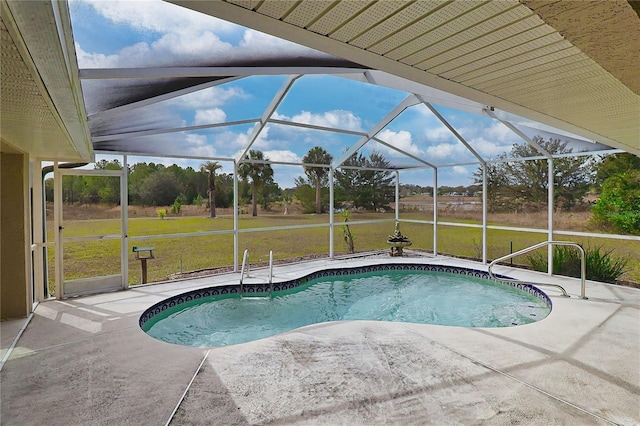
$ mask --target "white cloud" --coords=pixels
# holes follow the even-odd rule
[[[428,141],[450,141],[455,138],[449,129],[442,125],[439,125],[435,127],[430,127],[424,130],[424,135]]]
[[[168,66],[178,63],[185,65],[203,65],[215,59],[225,61],[232,54],[231,60],[241,59],[250,60],[257,52],[263,56],[288,54],[293,57],[303,52],[315,52],[310,49],[281,39],[236,25],[222,20],[162,1],[156,0],[121,1],[117,0],[75,0],[85,2],[93,7],[96,12],[115,25],[126,25],[136,31],[151,33],[152,37],[157,35],[157,39],[150,43],[142,42],[123,48],[116,54],[104,55],[97,52],[87,52],[77,45],[78,61],[81,68],[156,66]],[[239,40],[236,45],[222,39],[228,40]],[[322,53],[316,52],[316,56],[327,56]]]
[[[237,25],[179,6],[159,0],[111,0],[107,1],[101,0],[94,1],[84,1],[89,4],[100,14],[114,23],[123,24],[142,30],[161,32],[200,32],[208,30],[214,30],[220,33],[239,31]],[[189,25],[184,25],[184,22],[189,22]]]
[[[423,155],[424,153],[417,145],[413,143],[412,136],[410,132],[403,130],[396,132],[386,129],[377,134],[378,138],[406,152],[419,157]],[[402,154],[387,147],[383,147],[383,150],[391,156],[396,157],[402,157]]]
[[[228,157],[234,158],[242,153],[248,145],[250,136],[255,126],[252,126],[242,133],[237,133],[230,130],[226,130],[221,132],[217,132],[214,137],[215,145],[220,148],[220,153]],[[273,143],[268,140],[269,130],[269,125],[262,130],[262,131],[255,142],[252,145],[250,149],[266,152],[269,147],[273,147]]]
[[[150,47],[150,51],[167,55],[172,63],[176,59],[186,59],[201,60],[205,52],[209,57],[213,57],[218,54],[229,51],[233,47],[229,42],[224,42],[215,34],[209,31],[193,32],[184,33],[180,32],[168,33],[152,43]]]
[[[425,157],[427,161],[438,163],[450,163],[464,161],[472,161],[474,158],[463,144],[459,143],[441,143],[437,145],[429,146],[426,150],[426,155]]]
[[[469,141],[470,145],[477,151],[480,156],[486,159],[488,158],[492,158],[509,150],[512,144],[511,143],[503,144],[499,144],[488,140],[482,137],[478,137],[473,139]]]
[[[291,117],[274,113],[273,118],[276,119],[320,126],[347,130],[362,131],[362,121],[360,117],[356,116],[353,112],[344,110],[333,110],[320,113],[312,113],[308,111],[303,111]]]
[[[184,141],[186,146],[185,150],[188,154],[206,157],[211,157],[216,156],[216,151],[214,147],[208,143],[207,137],[205,135],[193,134],[187,134]]]
[[[462,166],[454,166],[453,168],[452,166],[452,171],[454,174],[461,175],[468,175],[469,173],[466,167]]]
[[[78,62],[80,68],[112,68],[118,66],[119,56],[117,55],[106,55],[98,53],[91,53],[84,51],[78,43],[75,44],[76,50],[76,54]]]
[[[244,33],[243,38],[239,45],[240,48],[248,50],[253,50],[256,46],[260,46],[261,50],[264,49],[279,55],[283,53],[289,53],[293,54],[297,51],[309,52],[308,48],[296,44],[279,38],[253,30],[247,29]]]
[[[173,99],[167,102],[168,104],[177,106],[181,108],[190,109],[209,109],[221,106],[225,104],[229,101],[235,98],[239,98],[243,99],[249,96],[239,87],[223,87],[215,86]]]
[[[484,129],[484,134],[490,139],[495,140],[501,142],[513,142],[514,138],[514,133],[508,128],[503,124],[499,122],[495,122],[489,127]]]
[[[295,163],[301,163],[302,159],[295,153],[291,151],[287,150],[268,150],[264,151],[264,155],[272,161],[288,162]]]
[[[198,63],[203,59],[233,49],[232,45],[222,41],[211,32],[192,34],[167,34],[151,44],[140,42],[122,49],[117,54],[106,55],[84,51],[77,43],[76,45],[79,68],[104,68],[150,66],[168,66],[179,62],[183,64]]]
[[[221,132],[216,132],[213,138],[216,146],[220,148],[220,153],[228,157],[232,158],[240,154],[248,144],[248,133],[237,133],[229,130],[225,130]]]
[[[222,41],[218,35],[245,31],[242,27],[162,1],[154,0],[122,1],[85,1],[101,15],[115,25],[125,25],[139,32],[158,32],[158,38],[151,43],[141,42],[122,48],[117,54],[105,55],[95,52],[88,52],[76,45],[79,66],[83,68],[120,67],[133,67],[153,64],[155,66],[171,65],[179,61],[183,63],[201,63],[202,59],[230,51],[233,47],[231,43]]]
[[[485,159],[492,158],[510,149],[511,145],[520,141],[506,126],[498,122],[487,126],[481,121],[472,121],[464,126],[455,127],[460,134],[479,155]],[[428,142],[441,142],[436,145],[427,148],[427,154],[438,160],[449,163],[461,161],[476,161],[475,156],[444,126],[425,129],[424,134]]]
[[[197,110],[195,114],[194,123],[195,125],[221,123],[226,121],[226,113],[218,107],[213,109],[201,110]]]

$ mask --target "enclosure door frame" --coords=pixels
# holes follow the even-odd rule
[[[125,164],[121,170],[101,170],[67,169],[59,168],[57,163],[54,164],[54,207],[55,251],[55,273],[56,299],[61,299],[65,297],[119,290],[128,288],[128,222],[127,218],[128,200],[126,165],[126,159]],[[107,235],[93,235],[82,237],[65,237],[63,233],[64,229],[62,188],[62,180],[64,176],[84,176],[115,177],[119,178],[120,196],[120,233]],[[73,280],[74,288],[70,288],[72,281],[67,281],[65,286],[64,272],[63,245],[66,242],[114,240],[120,240],[120,274],[102,277],[94,277],[78,280]]]

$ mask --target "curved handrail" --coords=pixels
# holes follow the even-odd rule
[[[245,249],[243,256],[243,260],[242,264],[240,282],[240,295],[242,295],[243,291],[243,282],[245,271],[245,265],[247,264],[248,254],[248,249]]]
[[[274,293],[273,292],[273,251],[270,251],[269,256],[269,280],[270,294]]]
[[[516,256],[530,252],[539,248],[551,245],[563,245],[576,247],[580,250],[581,256],[581,299],[588,299],[585,295],[586,279],[586,257],[584,249],[578,243],[566,241],[545,241],[529,247],[499,258],[492,261],[488,267],[488,273],[491,278],[495,280],[508,282],[521,283],[525,283],[524,281],[511,279],[496,278],[492,271],[492,267],[499,262],[503,261]],[[556,287],[560,289],[565,297],[570,297],[562,286],[554,284],[541,283],[537,283],[534,285]]]

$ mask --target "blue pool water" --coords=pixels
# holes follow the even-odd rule
[[[544,302],[524,291],[480,278],[435,272],[381,271],[338,277],[325,277],[314,280],[293,290],[280,291],[269,297],[212,296],[184,303],[175,308],[166,310],[142,325],[143,329],[150,335],[166,342],[194,346],[219,346],[247,342],[267,337],[315,323],[343,320],[372,320],[474,327],[503,327],[530,323],[546,317],[550,310]]]

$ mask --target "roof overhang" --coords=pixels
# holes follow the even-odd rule
[[[1,121],[0,126],[3,152],[24,152],[35,158],[66,161],[90,161],[93,155],[80,87],[67,7],[65,3],[45,1],[25,1],[9,2],[1,0],[1,37],[2,42],[1,81],[2,92],[1,101]]]

